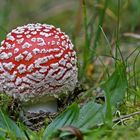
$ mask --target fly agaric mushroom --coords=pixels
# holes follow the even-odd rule
[[[77,81],[77,76],[76,53],[73,49],[73,45],[70,40],[68,36],[58,28],[51,25],[43,24],[36,23],[38,24],[29,24],[24,26],[18,27],[10,32],[6,37],[6,39],[1,43],[0,52],[0,87],[2,91],[18,99],[22,102],[24,106],[24,110],[28,112],[33,112],[38,113],[36,112],[42,111],[53,112],[57,110],[56,104],[56,99],[59,95],[63,93],[67,93],[73,91],[76,85]]]

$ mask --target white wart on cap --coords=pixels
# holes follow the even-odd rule
[[[35,97],[39,98],[44,95],[51,95],[49,96],[59,95],[60,93],[64,93],[68,91],[73,91],[77,82],[77,78],[76,53],[73,49],[73,45],[70,40],[68,36],[63,32],[61,32],[59,28],[55,28],[55,27],[51,25],[42,24],[36,23],[38,24],[29,24],[24,26],[18,27],[10,32],[6,37],[6,39],[1,43],[0,52],[0,84],[1,90],[8,94],[20,99],[22,101],[29,100]]]

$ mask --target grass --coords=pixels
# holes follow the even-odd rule
[[[34,12],[34,8],[31,11],[27,8],[27,11],[23,10],[24,4],[30,4],[27,6],[35,7],[35,11],[37,15],[41,15],[42,12],[52,11],[53,7],[57,7],[54,1],[46,1],[30,3],[27,0],[22,6],[21,12],[19,9],[21,2],[16,3],[8,0],[1,3],[5,6],[0,11],[0,41],[2,41],[7,33],[9,31],[17,25],[22,25],[32,21],[50,23],[59,26],[71,36],[73,36],[75,47],[78,56],[79,76],[79,82],[83,84],[83,88],[87,90],[80,93],[79,98],[75,100],[72,104],[68,106],[62,111],[48,124],[48,123],[38,131],[33,131],[22,123],[18,117],[16,121],[12,120],[8,110],[12,99],[4,94],[0,94],[0,139],[23,139],[27,140],[44,139],[42,140],[57,139],[86,140],[97,139],[108,140],[115,139],[119,140],[126,139],[139,139],[140,135],[140,113],[139,109],[140,103],[140,81],[139,56],[140,52],[139,47],[139,41],[135,38],[128,38],[123,36],[124,33],[139,33],[139,18],[140,0],[129,1],[131,0],[122,1],[118,0],[117,1],[105,0],[95,1],[97,0],[79,0],[79,2],[71,1],[69,8],[59,9],[63,12],[56,12],[49,17],[45,16],[41,18],[34,15],[35,19],[32,19],[26,16]],[[60,0],[60,6],[67,5],[68,1]],[[101,95],[104,94],[105,102]],[[48,5],[45,10],[44,5]],[[76,7],[80,7],[78,12]],[[76,15],[81,16],[77,19]],[[64,23],[60,20],[65,19]],[[75,21],[76,25],[71,22]],[[11,8],[14,7],[15,11]],[[16,19],[11,21],[12,18]],[[20,16],[20,14],[25,16]]]

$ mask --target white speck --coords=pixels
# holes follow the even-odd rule
[[[16,39],[11,35],[10,35],[6,37],[8,38],[6,39],[13,41]]]
[[[72,64],[76,64],[76,59],[75,58],[71,58],[71,62]]]
[[[31,64],[27,67],[27,71],[32,72],[34,67],[34,66],[35,65]]]
[[[42,30],[45,32],[49,32],[51,30],[47,29]]]
[[[70,50],[73,50],[73,46],[74,48],[73,44],[70,44],[68,45]]]
[[[22,82],[22,78],[18,77],[17,77],[15,82],[15,86],[16,84],[17,86],[21,84]]]
[[[38,25],[34,27],[37,29],[41,29],[42,27],[42,25],[38,23],[35,25]]]
[[[32,36],[29,34],[25,36],[28,38],[30,38]]]
[[[12,75],[10,75],[10,80],[13,81],[14,81],[16,77],[17,71],[14,71]]]
[[[26,72],[26,65],[22,64],[20,64],[17,68],[18,72],[21,74]]]
[[[56,59],[57,58],[60,58],[62,56],[63,52],[59,52],[61,53],[55,54]]]
[[[10,51],[8,54],[9,59],[11,56],[12,58],[12,53]]]
[[[59,64],[63,65],[64,67],[66,65],[66,61],[63,57],[60,61],[59,59]]]
[[[39,71],[39,72],[43,73],[47,72],[49,67],[47,66],[42,66]]]
[[[24,38],[20,38],[22,39],[18,39],[16,40],[18,44],[21,44],[24,40]]]
[[[30,33],[30,31],[26,31],[24,34],[26,35]]]
[[[32,42],[36,42],[37,39],[36,38],[32,38],[31,40]]]
[[[7,37],[11,35],[11,32],[7,34]]]
[[[50,69],[45,77],[45,78],[47,81],[48,82],[50,81],[48,80],[53,80],[51,77],[54,72],[54,70],[52,69]]]
[[[36,35],[37,33],[37,31],[32,31],[31,34]]]
[[[11,62],[8,63],[3,63],[3,65],[6,69],[11,71],[15,66],[16,65]]]
[[[18,35],[15,37],[19,38],[22,38],[22,35]]]
[[[0,54],[0,59],[4,60],[5,59],[9,59],[11,55],[8,53],[3,52],[1,53]]]
[[[57,69],[59,67],[59,63],[55,63],[50,65],[53,69]]]
[[[54,34],[53,33],[49,33],[48,36],[49,37],[53,36]]]
[[[60,43],[61,42],[57,41],[57,45],[60,45]]]
[[[38,71],[37,71],[33,73],[32,72],[32,76],[37,79],[43,79],[45,76],[45,74],[43,74]]]
[[[35,60],[34,64],[35,62],[35,67],[38,68],[42,67],[40,64],[46,63],[48,60],[48,58],[46,57],[42,57],[44,58],[39,58],[36,60]]]
[[[72,68],[72,64],[71,63],[67,63],[66,66],[68,68]]]
[[[36,31],[40,32],[41,30],[40,29],[36,29]]]
[[[47,44],[44,42],[40,43],[37,44],[40,46],[45,46]]]
[[[52,41],[51,45],[55,45],[55,41]]]
[[[49,36],[49,34],[48,33],[44,33],[44,35],[47,39]]]
[[[14,33],[17,34],[23,34],[24,33],[24,29],[18,28],[11,31]]]
[[[40,53],[47,53],[47,50],[46,49],[42,49],[41,48]]]
[[[28,27],[28,30],[33,31],[35,30],[35,28],[31,26],[32,27]]]
[[[40,53],[40,49],[36,48],[32,50],[35,55],[39,53]]]
[[[42,38],[37,38],[37,42],[44,42],[44,39]]]
[[[71,57],[71,52],[68,52],[69,57]]]
[[[33,63],[35,63],[35,68],[39,68],[43,66],[40,65],[40,62],[39,64],[37,60]]]
[[[63,35],[62,34],[61,39],[65,39],[65,35]]]
[[[43,38],[37,38],[37,42],[40,42],[38,44],[39,46],[43,46],[46,45],[46,44]]]
[[[43,36],[45,36],[45,33],[43,32],[38,33]]]
[[[31,80],[36,81],[40,81],[40,79],[38,79],[31,74],[27,74],[27,78],[29,78]],[[34,84],[36,82],[31,83]]]
[[[10,45],[7,41],[5,44],[6,45],[6,49],[10,49],[11,47],[11,43]]]
[[[28,51],[24,51],[22,54],[26,56],[28,55]]]
[[[70,71],[67,71],[63,77],[59,82],[61,83],[65,83],[68,79],[69,77],[70,79],[71,73],[70,75]]]
[[[59,72],[59,74],[58,72],[55,78],[56,79],[58,79],[62,77],[66,71],[66,68],[61,67],[60,69],[61,69]]]
[[[76,54],[76,52],[74,50],[72,53],[72,56],[75,56]]]
[[[59,28],[55,29],[59,32],[61,32],[61,29]]]
[[[1,42],[1,46],[3,45],[5,41],[4,40]],[[0,47],[0,48],[1,48],[2,47]]]
[[[5,86],[4,90],[5,89],[9,91],[15,88],[15,87],[14,83],[13,83],[9,81],[10,82],[5,83],[4,87]],[[9,77],[10,77],[10,76],[9,75]]]
[[[48,61],[47,57],[44,57],[40,58],[41,65],[43,63],[46,63]]]
[[[65,44],[65,48],[68,49],[69,48],[68,44]]]
[[[32,46],[30,43],[26,42],[22,45],[23,50],[24,48],[28,48]]]
[[[50,60],[54,58],[54,56],[52,55],[50,55],[46,57]]]
[[[65,53],[64,58],[68,59],[69,57],[67,53],[66,55]]]
[[[19,92],[23,92],[26,93],[26,92],[30,87],[28,84],[22,83],[21,86],[18,86],[18,90]],[[22,93],[21,96],[22,98]]]
[[[25,59],[26,60],[28,61],[33,57],[31,53],[28,53],[28,54]]]
[[[56,52],[61,50],[58,48],[54,48],[53,51]]]
[[[39,23],[34,24],[35,27],[37,27],[42,25],[43,27],[44,23],[43,25]]]
[[[65,46],[66,42],[67,41],[62,41],[62,46]]]
[[[23,77],[22,80],[27,83],[30,84],[35,84],[35,82],[30,79],[26,77]]]
[[[0,72],[3,72],[4,71],[2,63],[0,61]]]
[[[17,54],[15,53],[19,52],[19,48],[15,48],[14,50],[14,54]]]
[[[11,45],[11,48],[15,48],[15,43]]]
[[[57,35],[55,35],[54,38],[56,38],[56,39],[60,37]]]
[[[53,49],[48,49],[47,52],[51,53],[52,51],[53,53]]]
[[[19,61],[23,59],[25,57],[21,54],[19,54],[19,55],[15,57],[15,61],[19,62]]]

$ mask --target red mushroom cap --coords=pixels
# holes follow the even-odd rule
[[[29,24],[24,26],[18,27],[9,33],[4,41],[2,41],[0,49],[0,86],[4,92],[15,97],[19,97],[21,101],[22,100],[28,99],[31,97],[46,95],[47,94],[52,95],[57,94],[68,91],[72,91],[74,89],[77,82],[77,78],[76,53],[73,49],[73,45],[70,40],[68,36],[63,32],[61,32],[59,28],[55,28],[55,27],[51,25],[42,24],[36,23],[38,24]]]

